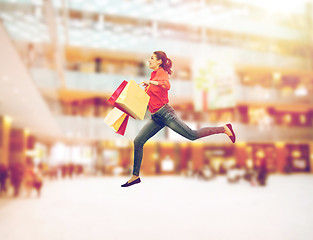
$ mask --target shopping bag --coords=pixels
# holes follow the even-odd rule
[[[149,96],[134,80],[130,80],[119,95],[115,102],[122,110],[133,117],[133,118],[142,120],[144,118],[149,100]]]
[[[113,108],[108,114],[105,118],[104,120],[110,128],[111,127],[117,133],[121,135],[124,135],[128,121],[129,117],[130,116],[117,108]]]
[[[110,97],[108,100],[108,104],[109,103],[113,106],[126,113],[128,112],[125,110],[116,103],[116,101],[128,83],[128,82],[124,80],[114,92]],[[133,115],[132,117],[134,118]]]
[[[124,80],[114,92],[110,98],[108,100],[109,103],[114,106],[115,104],[115,102],[123,90],[126,86],[128,82]]]

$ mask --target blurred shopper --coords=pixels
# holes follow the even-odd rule
[[[65,178],[68,172],[68,168],[66,164],[65,163],[61,165],[61,168],[62,178]]]
[[[203,167],[203,168],[200,169],[199,174],[199,178],[205,180],[211,180],[215,178],[216,174],[213,169],[209,164],[205,164]]]
[[[5,195],[7,190],[6,185],[6,180],[8,176],[8,169],[6,165],[1,163],[0,166],[0,196],[1,196],[3,192]]]
[[[266,159],[264,158],[262,158],[257,161],[257,181],[259,185],[264,186],[266,185],[266,182],[268,173],[266,163]]]
[[[43,183],[43,177],[42,173],[39,168],[34,171],[34,177],[33,186],[36,190],[37,192],[37,196],[40,197],[41,195],[41,191]]]
[[[31,42],[29,45],[28,43],[27,52],[27,64],[28,68],[34,67],[35,55],[35,51],[34,46]]]
[[[256,171],[252,168],[245,168],[245,172],[244,177],[243,175],[244,180],[248,181],[252,186],[254,183],[255,180],[256,182]]]
[[[48,171],[48,175],[51,181],[52,180],[59,178],[58,177],[58,166],[50,166]],[[40,168],[39,167],[39,171],[42,172]]]
[[[122,187],[127,187],[141,182],[139,175],[143,152],[143,147],[145,142],[166,126],[188,139],[193,141],[200,138],[215,134],[220,134],[222,133],[227,134],[233,143],[235,142],[236,138],[231,124],[226,124],[225,126],[217,127],[208,127],[195,130],[190,129],[176,114],[173,108],[168,103],[168,91],[170,88],[169,77],[172,73],[172,62],[163,51],[156,51],[151,56],[149,63],[149,68],[153,70],[150,80],[143,81],[146,87],[146,91],[150,98],[148,106],[150,112],[152,113],[151,118],[138,134],[134,141],[134,158],[133,175],[129,181],[122,185]]]
[[[187,164],[187,167],[185,173],[186,177],[195,177],[199,175],[199,171],[194,169],[193,163],[192,160],[189,160]]]
[[[70,178],[72,178],[75,171],[75,165],[73,163],[69,163],[68,168],[68,173]]]
[[[34,186],[35,173],[34,172],[33,165],[27,165],[26,168],[24,176],[24,180],[27,196],[30,197],[32,190]]]
[[[229,183],[237,183],[240,179],[244,178],[245,174],[245,170],[241,168],[238,164],[235,165],[227,169],[227,179]]]
[[[22,183],[25,171],[25,165],[19,162],[15,162],[10,166],[10,170],[11,184],[13,185],[14,191],[14,196],[16,197],[19,195],[20,191],[21,183]]]
[[[37,196],[40,197],[43,180],[41,172],[39,168],[36,169],[35,170],[33,165],[29,165],[31,166],[27,166],[25,173],[25,185],[28,198],[29,197],[30,197],[33,190],[35,189],[37,193]]]

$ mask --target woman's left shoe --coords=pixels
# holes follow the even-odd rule
[[[137,178],[137,179],[133,181],[130,183],[126,182],[125,184],[121,185],[121,187],[127,187],[131,186],[135,184],[137,184],[141,182],[140,178]]]
[[[226,125],[231,132],[232,134],[233,135],[228,137],[231,139],[232,143],[235,143],[236,139],[236,136],[232,128],[232,125],[230,124],[226,124]]]

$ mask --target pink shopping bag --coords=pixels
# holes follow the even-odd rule
[[[124,109],[116,103],[116,101],[128,83],[128,82],[124,80],[114,92],[108,100],[109,103],[113,106],[126,113],[132,117],[135,118],[130,114]]]

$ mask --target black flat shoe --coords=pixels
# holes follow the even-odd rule
[[[236,138],[236,136],[232,128],[232,125],[230,124],[226,124],[226,125],[232,133],[232,136],[229,136],[229,137],[233,144],[234,142],[235,144]]]
[[[135,184],[137,184],[141,182],[140,178],[139,178],[135,180],[130,183],[126,182],[125,184],[121,185],[121,187],[127,187],[131,186]]]

